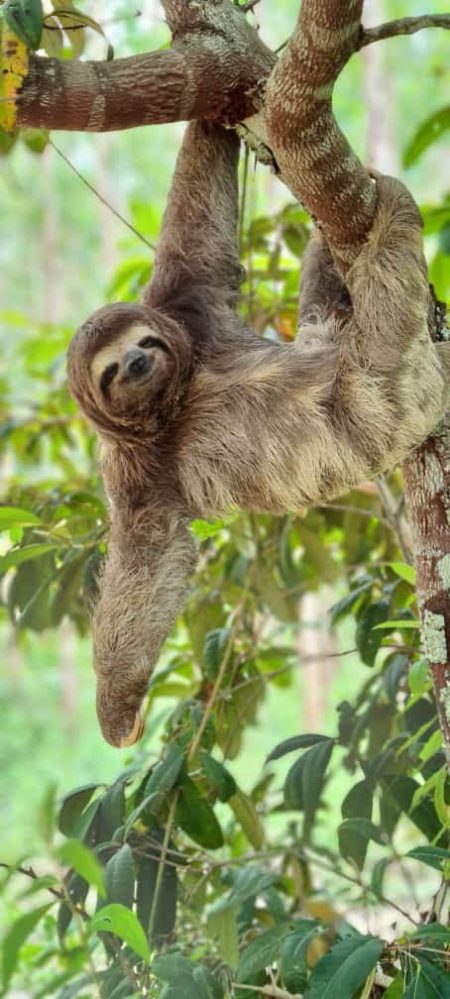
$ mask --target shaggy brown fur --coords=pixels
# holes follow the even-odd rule
[[[98,678],[98,714],[105,738],[114,745],[130,744],[141,734],[139,708],[163,641],[184,602],[188,577],[195,564],[195,549],[187,526],[191,517],[216,515],[233,507],[279,514],[322,502],[396,464],[430,433],[446,409],[447,393],[443,346],[432,343],[427,326],[429,295],[419,213],[408,191],[396,179],[378,179],[378,210],[369,238],[342,283],[322,236],[316,231],[304,261],[300,305],[300,330],[296,342],[288,346],[259,338],[234,312],[241,275],[236,242],[238,140],[219,126],[198,123],[188,126],[166,212],[153,279],[140,303],[102,307],[76,334],[69,351],[69,380],[72,393],[99,433],[105,486],[111,503],[111,535],[99,600],[94,616],[95,667]],[[138,356],[143,369],[131,374],[128,365]]]

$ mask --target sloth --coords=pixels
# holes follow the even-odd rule
[[[421,219],[411,195],[399,181],[385,177],[376,178],[377,207],[372,227],[345,276],[319,227],[314,232],[302,266],[299,333],[294,343],[286,344],[258,337],[241,319],[237,310],[242,273],[237,248],[237,170],[239,142],[233,130],[199,121],[188,125],[178,158],[151,279],[139,303],[116,303],[99,308],[77,332],[68,351],[69,388],[99,436],[103,479],[110,506],[111,532],[93,623],[98,717],[104,736],[114,746],[132,745],[143,731],[142,702],[162,644],[182,607],[197,554],[189,528],[191,518],[216,516],[232,509],[279,514],[302,511],[312,504],[326,502],[361,481],[378,475],[395,465],[430,434],[446,410],[447,398],[448,345],[433,342],[429,333],[430,294],[422,248]]]

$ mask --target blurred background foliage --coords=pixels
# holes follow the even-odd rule
[[[20,997],[122,996],[211,997],[256,995],[271,984],[282,991],[265,995],[326,995],[428,999],[449,996],[447,904],[449,790],[427,666],[422,656],[400,473],[298,518],[237,517],[215,524],[193,524],[202,551],[186,611],[170,637],[150,686],[146,736],[136,751],[119,753],[103,742],[96,724],[88,615],[105,546],[106,512],[93,437],[67,394],[64,351],[74,330],[92,309],[108,300],[136,298],[151,269],[151,251],[71,170],[58,147],[90,184],[148,240],[155,243],[183,125],[96,136],[29,134],[1,138],[0,206],[4,236],[0,250],[0,462],[2,489],[0,512],[1,784],[4,958],[4,995]],[[450,300],[449,35],[437,29],[372,47],[346,67],[335,98],[339,121],[362,158],[404,177],[423,209],[429,270],[440,299]],[[242,256],[247,272],[241,309],[261,335],[289,340],[295,337],[298,282],[310,221],[273,176],[243,156]],[[88,1],[80,8],[99,23],[118,56],[168,45],[168,34],[158,5],[147,0],[139,17],[129,3]],[[294,0],[262,1],[254,11],[264,39],[274,49],[288,38],[299,6]],[[60,56],[105,58],[105,38],[86,26],[61,38]],[[425,12],[417,1],[375,0],[365,5],[371,23]],[[434,0],[427,12],[446,12],[446,0]],[[162,952],[148,968],[149,946]]]

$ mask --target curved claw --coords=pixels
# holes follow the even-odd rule
[[[123,748],[131,746],[138,742],[142,735],[144,730],[144,717],[142,708],[140,708],[136,715],[135,722],[130,732],[120,740],[120,748]]]

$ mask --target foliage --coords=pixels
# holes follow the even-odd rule
[[[50,792],[38,818],[45,841],[44,857],[23,857],[4,871],[4,888],[13,917],[3,939],[3,987],[18,983],[38,997],[118,999],[135,996],[159,996],[163,999],[245,999],[250,995],[397,999],[434,999],[448,995],[450,931],[445,924],[445,884],[450,872],[448,825],[450,796],[427,664],[421,653],[412,569],[399,545],[396,528],[401,520],[401,481],[395,473],[387,484],[398,513],[394,523],[383,507],[376,488],[366,484],[335,504],[311,511],[304,517],[233,517],[216,523],[194,522],[192,529],[201,547],[200,570],[195,578],[188,607],[148,688],[148,735],[111,784],[93,782],[70,792],[56,805]],[[0,585],[2,621],[21,638],[59,627],[64,619],[85,635],[106,541],[106,513],[92,437],[66,394],[61,357],[70,331],[24,324],[23,335],[8,347],[15,382],[5,379],[1,445],[8,481],[1,514]],[[338,638],[338,664],[351,652],[358,667],[357,686],[337,707],[334,725],[325,732],[284,731],[248,788],[242,780],[243,735],[255,725],[262,702],[275,687],[291,698],[293,671],[305,664],[298,657],[299,600],[308,592],[322,592],[325,584],[334,595],[330,616]],[[308,233],[307,215],[295,205],[248,219],[241,241],[248,276],[243,306],[253,327],[264,335],[291,340],[295,337],[298,270]],[[450,296],[449,234],[449,200],[424,208],[425,230],[431,241],[438,294]],[[147,260],[134,256],[122,261],[110,286],[111,297],[137,295],[148,270]],[[53,44],[80,44],[88,18],[71,34],[59,3],[53,2]],[[412,164],[438,132],[424,126],[407,154]],[[148,749],[159,719],[159,755]]]

